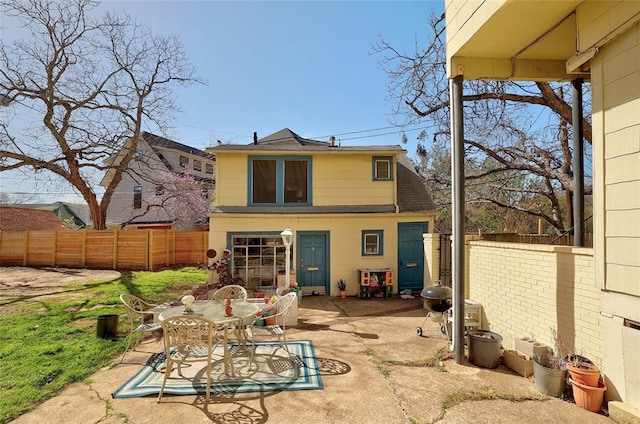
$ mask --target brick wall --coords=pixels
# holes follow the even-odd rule
[[[429,278],[432,282],[439,279],[440,266],[439,261],[440,238],[440,234],[429,233],[427,234],[423,234],[423,240],[425,256],[425,274],[424,278],[425,286],[429,282]]]
[[[553,330],[557,331],[559,339],[566,348],[585,356],[597,363],[602,364],[602,333],[600,319],[600,290],[595,287],[593,249],[556,246],[470,241],[468,245],[467,266],[468,297],[483,304],[484,314],[484,328],[501,334],[504,339],[503,346],[508,349],[514,349],[516,337],[530,337],[554,347]]]

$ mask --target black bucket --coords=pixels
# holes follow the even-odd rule
[[[97,337],[104,339],[114,339],[117,337],[118,319],[118,314],[110,314],[108,315],[104,315],[98,316],[97,326],[96,333]]]

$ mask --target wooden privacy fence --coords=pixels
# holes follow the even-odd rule
[[[0,266],[56,267],[126,270],[155,270],[168,267],[202,265],[207,265],[208,232],[177,232],[173,230],[115,230],[95,231],[91,230],[75,231],[30,231],[22,232],[12,231],[0,232]]]

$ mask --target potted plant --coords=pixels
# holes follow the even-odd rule
[[[533,369],[535,385],[539,392],[554,397],[559,397],[564,393],[566,386],[566,377],[567,371],[565,361],[559,356],[551,352],[540,352],[533,355]]]
[[[556,349],[555,353],[551,348],[544,349],[533,353],[533,370],[536,389],[543,394],[555,397],[559,397],[564,393],[566,386],[566,375],[567,373],[566,362],[559,353],[559,344],[556,331],[552,329],[553,338]]]
[[[583,385],[594,387],[598,387],[598,383],[600,379],[600,370],[592,361],[580,355],[574,353],[568,355],[566,358],[567,369],[572,380]]]
[[[346,288],[346,284],[345,280],[341,278],[337,282],[338,290],[339,288],[341,298],[346,298],[347,293]]]

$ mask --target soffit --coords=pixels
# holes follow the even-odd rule
[[[491,13],[482,9],[496,6],[490,2],[482,4],[470,13],[469,17],[448,42],[449,56],[491,58],[504,59],[508,58],[531,59],[566,60],[576,53],[576,24],[575,17],[572,13],[582,1],[506,1]]]

